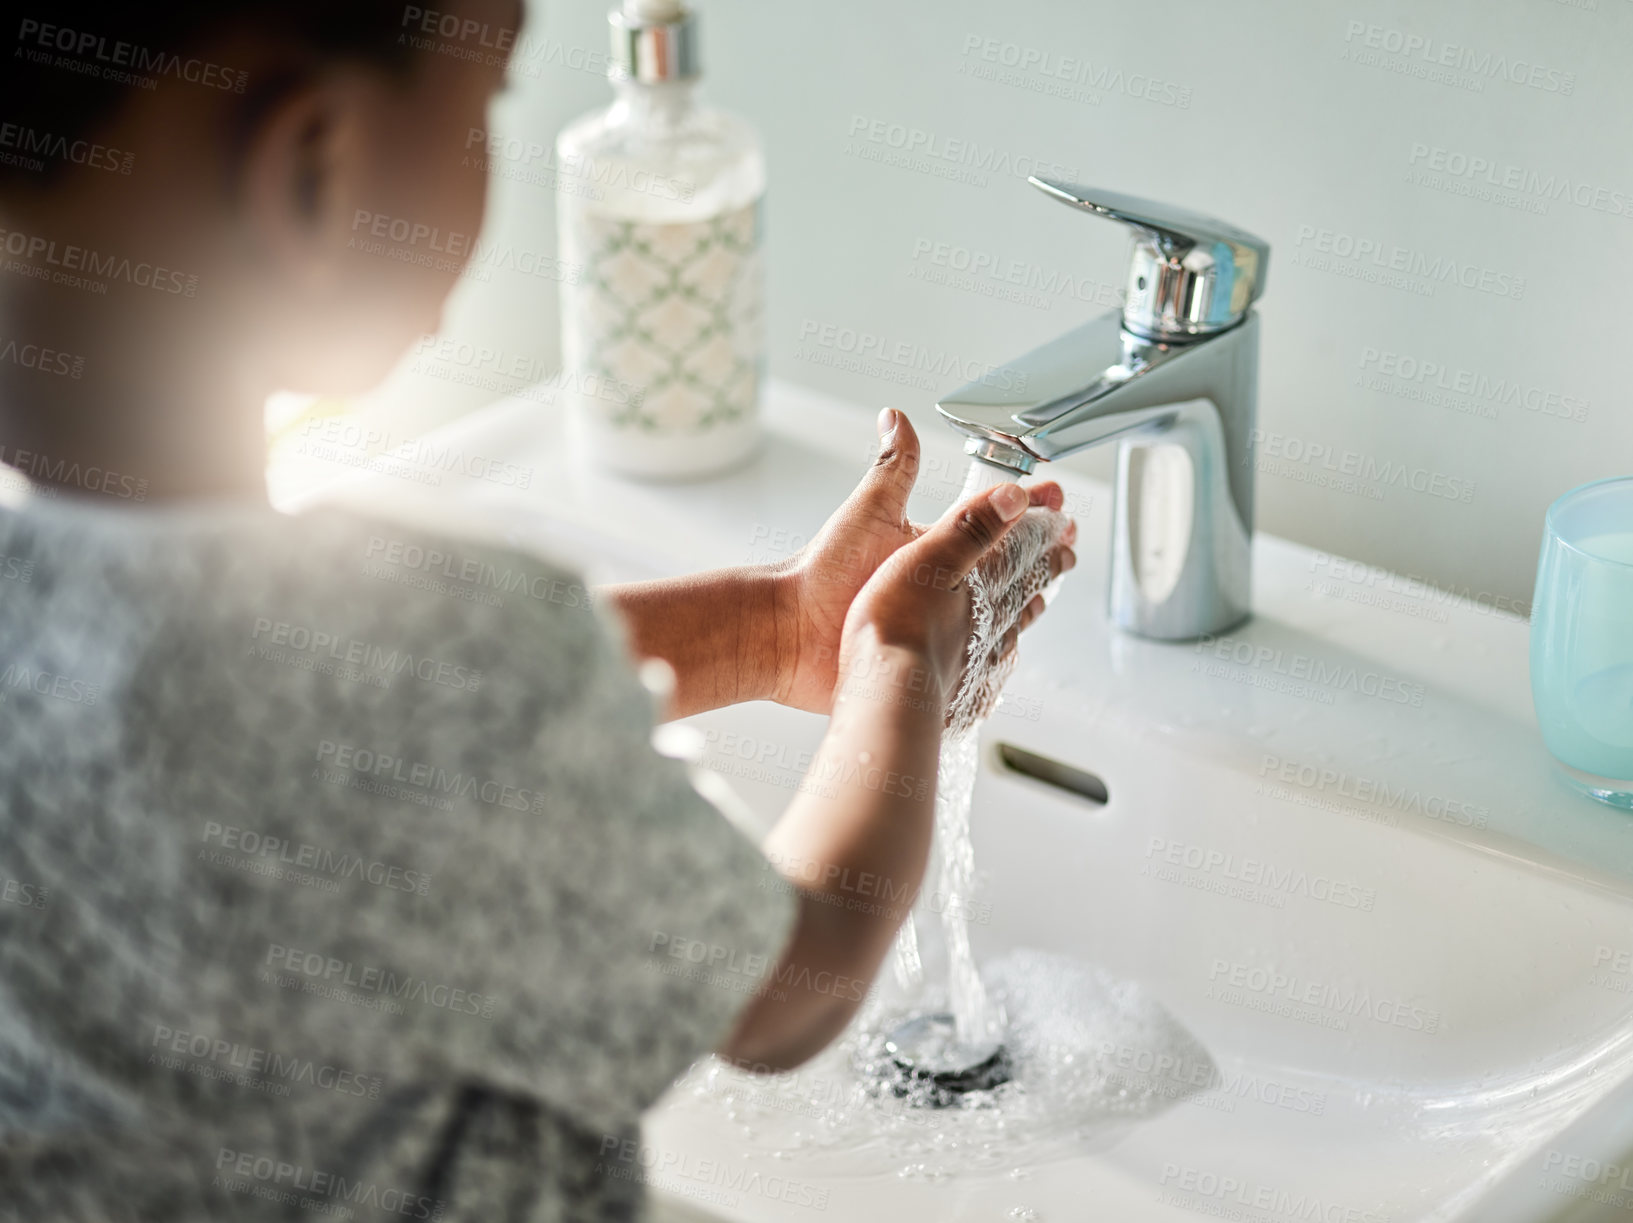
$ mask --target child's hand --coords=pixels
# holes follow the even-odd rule
[[[904,414],[888,409],[880,415],[881,452],[857,489],[806,548],[788,562],[785,575],[792,596],[784,601],[776,640],[783,643],[777,699],[782,703],[821,714],[831,711],[846,621],[860,592],[898,551],[931,533],[969,528],[971,513],[984,513],[991,493],[983,494],[929,529],[907,521],[905,508],[919,468],[919,440]],[[1058,510],[1065,500],[1058,485],[1046,481],[1029,489],[1026,504]],[[1017,610],[1003,646],[1013,650],[1014,635],[1031,623],[1044,608],[1040,597]],[[1056,574],[1071,566],[1075,527],[1071,527],[1049,558]],[[967,592],[958,594],[963,604],[958,666],[962,665],[962,647],[968,636]],[[926,599],[934,593],[927,587],[917,594]]]
[[[1013,660],[1018,634],[1044,610],[1040,588],[1076,564],[1070,545],[1076,531],[1049,507],[1038,508],[1032,514],[1046,516],[1033,521],[1026,489],[1007,483],[968,499],[885,562],[852,603],[841,651],[841,674],[869,679],[866,649],[903,653],[924,676],[916,688],[948,705],[960,690],[968,667],[978,688],[1001,686],[1001,676]],[[990,615],[991,654],[979,660],[967,656],[976,617],[970,577],[977,569],[982,574]],[[983,711],[989,694],[971,692],[971,708],[962,711],[966,721]],[[1023,520],[1034,529],[1016,532]]]

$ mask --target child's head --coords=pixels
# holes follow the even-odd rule
[[[487,129],[486,106],[499,88],[522,15],[521,0],[436,0],[418,7],[395,0],[117,0],[0,0],[0,321],[60,344],[89,333],[109,337],[103,356],[139,380],[169,362],[201,367],[201,375],[232,380],[239,394],[281,388],[342,393],[373,386],[417,335],[437,329],[442,304],[470,252],[486,200],[485,150],[469,134]]]

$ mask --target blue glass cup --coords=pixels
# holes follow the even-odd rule
[[[1548,510],[1532,608],[1530,668],[1534,703],[1544,740],[1572,786],[1601,801],[1633,811],[1633,477],[1620,477],[1590,483],[1561,496]]]

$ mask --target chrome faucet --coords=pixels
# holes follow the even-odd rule
[[[969,383],[937,403],[938,412],[967,436],[966,453],[1016,474],[1102,442],[1119,440],[1108,613],[1119,627],[1144,637],[1181,640],[1222,633],[1250,616],[1259,322],[1252,305],[1263,289],[1270,246],[1251,234],[1203,216],[1128,196],[1034,177],[1029,182],[1050,196],[1085,212],[1123,222],[1136,232],[1124,307],[1072,330],[1003,367],[1006,377]]]

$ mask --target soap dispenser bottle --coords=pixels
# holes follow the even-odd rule
[[[613,105],[572,122],[556,139],[559,249],[567,273],[561,287],[562,351],[569,431],[576,452],[595,467],[643,478],[688,478],[716,473],[744,461],[757,447],[764,348],[761,202],[766,186],[765,162],[757,135],[746,122],[696,101],[699,61],[696,16],[677,0],[627,0],[611,13]]]

